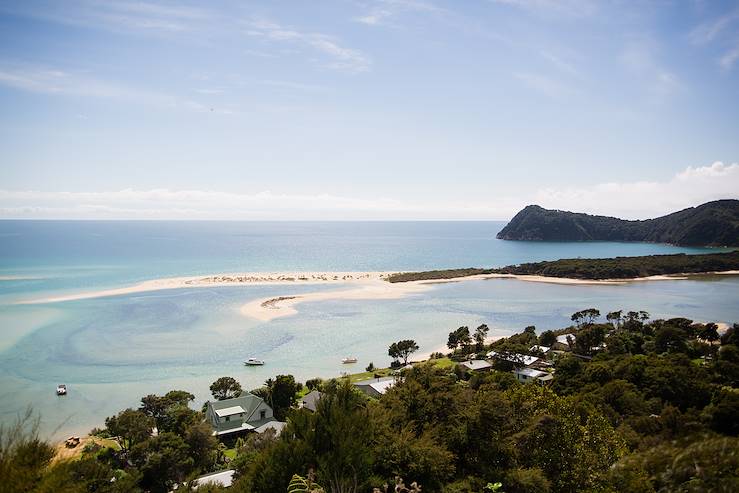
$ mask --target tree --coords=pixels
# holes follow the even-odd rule
[[[149,489],[152,493],[165,493],[171,490],[174,485],[183,481],[193,468],[194,460],[190,457],[190,453],[187,445],[181,437],[173,433],[166,432],[136,444],[131,451],[131,459],[143,475],[141,482],[142,486]]]
[[[618,329],[621,325],[623,317],[622,316],[623,310],[614,311],[610,312],[606,315],[606,320],[613,325],[614,329]]]
[[[708,323],[704,324],[698,334],[700,338],[704,340],[709,342],[712,347],[714,342],[720,339],[718,332],[718,326],[714,323]]]
[[[302,389],[302,384],[296,381],[292,375],[277,375],[274,380],[270,379],[266,382],[269,391],[268,396],[268,400],[274,412],[275,417],[280,420],[284,420],[287,414],[288,410],[296,404],[297,400],[296,394]]]
[[[545,330],[539,337],[539,344],[543,346],[550,347],[557,341],[557,337],[552,330]]]
[[[214,398],[218,400],[223,400],[237,397],[242,391],[242,387],[238,381],[231,377],[221,377],[211,384],[210,389]]]
[[[305,385],[310,391],[319,389],[323,381],[321,378],[312,378],[314,379],[310,379],[305,382]]]
[[[450,350],[454,351],[458,348],[460,343],[458,337],[458,333],[457,331],[453,331],[449,333],[448,338],[447,346]]]
[[[105,423],[107,428],[111,435],[115,436],[123,452],[131,450],[134,446],[150,437],[152,430],[156,423],[154,419],[139,411],[128,408],[114,416],[106,418]]]
[[[476,344],[476,348],[478,351],[482,349],[484,345],[487,335],[489,331],[489,327],[485,324],[482,324],[475,329],[474,338]]]
[[[210,470],[217,460],[218,440],[213,436],[211,427],[206,423],[201,421],[190,425],[184,433],[184,440],[188,447],[191,456],[194,462],[194,466],[202,471]]]
[[[403,359],[403,364],[407,366],[408,358],[411,354],[420,348],[414,340],[402,340],[397,342],[390,345],[388,351],[389,356],[395,359]]]
[[[366,367],[366,371],[369,372],[373,372],[375,369],[375,367],[373,363],[374,362],[370,362],[368,366]]]
[[[576,312],[571,316],[571,320],[576,323],[579,327],[583,327],[592,324],[596,319],[600,317],[600,311],[594,308],[590,308],[580,311]]]

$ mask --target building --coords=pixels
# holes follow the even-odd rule
[[[279,432],[284,424],[275,419],[272,408],[261,398],[248,392],[242,392],[240,396],[235,398],[217,401],[207,401],[205,417],[214,429],[213,435],[220,437],[250,431],[262,432],[269,428],[273,428]],[[277,423],[271,426],[264,426],[271,423]]]
[[[298,404],[299,408],[307,409],[312,412],[316,412],[318,402],[324,394],[317,390],[313,390],[307,394],[300,400]]]
[[[374,378],[353,383],[357,388],[370,397],[377,398],[382,395],[391,387],[395,384],[396,378],[391,376],[386,377]]]
[[[571,351],[572,349],[568,340],[571,340],[573,348],[575,343],[576,337],[574,334],[562,334],[564,335],[557,336],[556,340],[550,348],[554,350],[565,351]]]
[[[228,488],[232,485],[235,472],[235,470],[225,470],[199,477],[194,480],[193,489],[197,490],[198,488],[207,484]]]
[[[523,354],[515,353],[499,353],[492,351],[487,354],[488,358],[501,360],[510,362],[517,366],[522,366],[527,367],[532,365],[537,362],[539,358],[532,356]]]
[[[530,368],[521,368],[513,371],[517,381],[524,383],[528,383],[533,382],[537,383],[542,384],[549,382],[553,379],[553,375],[550,373]]]
[[[470,360],[459,363],[469,371],[474,371],[478,372],[489,371],[492,369],[492,364],[484,360]]]

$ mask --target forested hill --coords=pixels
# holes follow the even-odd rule
[[[646,220],[623,220],[618,218],[555,210],[548,210],[536,205],[527,206],[521,211],[498,233],[497,238],[509,240],[557,241],[639,241],[698,246],[739,246],[739,200],[730,200],[726,199],[706,203],[697,207],[685,209],[665,216]]]

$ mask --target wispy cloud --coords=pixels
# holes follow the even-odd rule
[[[284,26],[270,20],[255,18],[247,23],[248,28],[247,32],[250,36],[259,37],[271,42],[286,43],[292,43],[308,48],[324,56],[328,60],[321,63],[324,67],[351,73],[366,72],[371,68],[371,59],[358,50],[343,46],[338,39],[333,36],[321,33],[299,31],[293,28]]]
[[[374,0],[366,7],[365,13],[353,19],[357,22],[372,26],[385,25],[391,22],[395,25],[394,20],[401,15],[409,13],[429,13],[442,14],[447,12],[446,9],[441,8],[429,2],[417,0]]]
[[[556,79],[546,75],[535,73],[527,73],[517,72],[513,74],[515,78],[528,88],[552,98],[560,98],[570,93],[571,89],[567,86]]]
[[[180,98],[170,94],[144,90],[95,78],[87,74],[60,70],[53,68],[24,65],[4,66],[0,64],[0,85],[23,91],[53,95],[72,96],[84,98],[107,99],[142,105],[202,112],[215,112],[229,115],[234,110],[223,108],[212,108],[199,102]]]
[[[0,10],[18,15],[23,15],[59,23],[84,26],[89,28],[119,31],[178,32],[194,29],[218,17],[215,12],[206,9],[173,4],[154,3],[143,1],[127,1],[121,0],[104,2],[92,0],[70,0],[63,2],[20,2],[4,5]]]
[[[647,38],[631,39],[626,45],[621,54],[620,59],[624,66],[643,82],[646,91],[654,97],[656,101],[663,101],[682,90],[683,86],[678,76],[658,61],[658,48],[655,42]]]
[[[703,45],[716,44],[723,53],[717,60],[718,64],[723,70],[727,71],[731,70],[739,58],[739,7],[734,9],[714,19],[702,23],[692,30],[689,35],[690,41],[696,45]]]
[[[515,196],[498,195],[494,199],[448,200],[437,196],[414,200],[385,197],[350,197],[330,192],[292,194],[267,191],[246,193],[200,190],[175,190],[167,189],[137,190],[131,189],[97,192],[0,190],[0,218],[158,219],[478,219],[509,219],[526,204],[537,203],[545,207],[633,218],[648,218],[721,198],[739,198],[739,163],[729,164],[716,162],[710,165],[686,168],[664,181],[610,182],[577,187],[546,188]]]
[[[598,6],[596,0],[488,0],[493,3],[519,8],[535,14],[548,16],[553,15],[571,17],[583,17],[591,15],[596,11]]]

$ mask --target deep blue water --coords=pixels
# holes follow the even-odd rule
[[[401,338],[414,338],[425,353],[443,346],[448,332],[459,325],[489,324],[493,335],[506,335],[532,324],[540,329],[564,327],[573,311],[592,306],[604,311],[615,309],[647,309],[654,317],[687,316],[696,320],[730,322],[739,321],[739,276],[601,286],[569,286],[506,280],[474,281],[436,285],[427,292],[393,300],[338,300],[300,304],[296,315],[264,323],[244,316],[238,310],[245,302],[258,298],[342,288],[334,286],[247,286],[173,290],[37,305],[17,305],[14,301],[66,292],[123,286],[147,279],[223,272],[256,271],[410,270],[451,267],[492,266],[547,259],[707,251],[652,244],[626,243],[547,243],[507,242],[494,239],[503,222],[134,222],[0,221],[0,422],[9,422],[29,404],[42,415],[42,432],[57,436],[72,432],[83,433],[123,407],[136,406],[140,396],[181,387],[195,392],[200,403],[207,398],[209,382],[222,375],[236,376],[248,389],[258,386],[264,379],[279,373],[291,373],[303,380],[315,376],[332,377],[347,369],[339,363],[343,355],[359,357],[356,372],[372,361],[377,365],[388,364],[387,345]],[[269,364],[258,368],[245,368],[241,362],[249,356],[263,357]],[[66,383],[71,391],[65,399],[54,396],[56,383]]]

